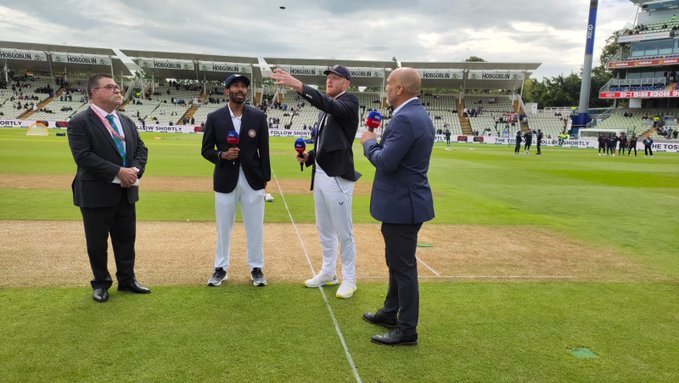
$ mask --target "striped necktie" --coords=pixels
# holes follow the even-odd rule
[[[114,117],[112,114],[106,115],[106,118],[115,131],[117,133],[113,135],[113,139],[117,147],[118,151],[121,156],[123,162],[123,166],[126,167],[126,153],[124,143],[121,138],[120,131],[115,123]]]

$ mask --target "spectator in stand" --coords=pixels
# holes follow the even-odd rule
[[[653,140],[650,136],[650,134],[646,136],[646,137],[643,141],[645,153],[645,156],[653,156],[653,149],[652,151]]]

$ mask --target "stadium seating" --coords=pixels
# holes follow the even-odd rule
[[[622,110],[617,110],[602,121],[597,122],[596,128],[603,129],[624,129],[629,131],[634,130],[641,132],[645,131],[653,127],[653,122],[652,118],[656,113],[651,113],[647,110],[642,111]]]
[[[48,78],[33,77],[25,79],[18,80],[19,87],[16,87],[17,82],[13,82],[10,86],[15,88],[14,90],[10,89],[5,89],[0,97],[0,110],[3,114],[2,118],[9,119],[17,118],[32,109],[32,105],[37,108],[38,104],[49,98],[50,95],[44,91],[39,91],[39,89],[44,89],[49,86],[53,94],[55,91],[52,87],[52,81]]]
[[[154,94],[146,101],[156,106],[144,117],[141,116],[142,112],[140,110],[140,116],[149,124],[153,121],[157,121],[162,125],[178,124],[181,118],[188,110],[191,106],[195,98],[200,94],[196,91],[185,90],[181,86],[175,87],[167,85],[156,85]]]
[[[531,130],[536,131],[539,129],[543,132],[545,138],[551,137],[555,138],[564,131],[564,129],[568,130],[570,127],[570,118],[569,118],[571,111],[568,109],[563,109],[563,111],[557,111],[551,110],[549,111],[539,110],[537,114],[531,114],[527,116],[528,124]]]
[[[200,106],[193,116],[196,125],[200,125],[205,122],[208,114],[226,105],[222,103],[210,103],[208,104],[204,104]]]
[[[509,112],[513,111],[513,105],[510,96],[504,95],[482,96],[465,96],[464,101],[464,106],[469,110],[474,109],[478,110],[480,106],[484,112]]]
[[[462,130],[456,109],[457,98],[460,96],[451,94],[433,94],[431,95],[424,95],[421,97],[421,101],[429,113],[437,133],[445,132],[446,129],[450,129],[452,136],[462,135]]]
[[[0,112],[3,114],[0,114],[0,119],[12,119],[16,117],[18,112],[16,106],[16,102],[9,100],[13,95],[12,89],[0,89]]]

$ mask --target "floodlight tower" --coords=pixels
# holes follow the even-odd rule
[[[582,77],[579,104],[577,114],[571,115],[572,125],[571,135],[577,135],[580,128],[584,128],[591,119],[588,114],[589,99],[591,83],[592,64],[593,50],[595,34],[596,20],[598,5],[598,0],[590,0],[590,6],[586,37],[586,46],[583,66],[582,71]]]

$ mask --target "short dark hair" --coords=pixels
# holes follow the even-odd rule
[[[100,79],[105,78],[109,78],[113,79],[112,75],[106,74],[95,74],[88,79],[88,86],[87,84],[88,96],[91,98],[93,90],[98,87]]]

